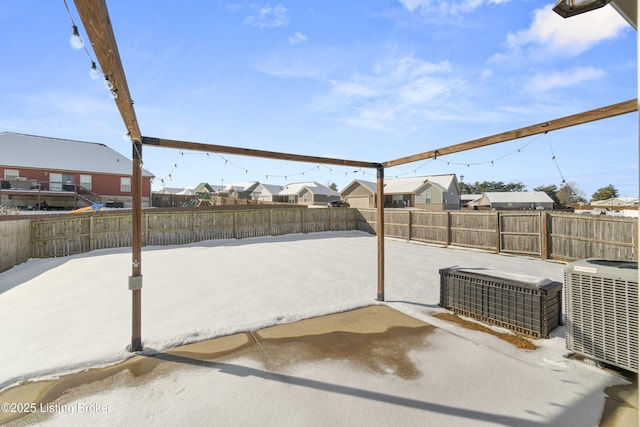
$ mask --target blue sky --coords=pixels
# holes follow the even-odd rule
[[[525,0],[373,0],[365,2],[284,0],[275,2],[203,1],[109,1],[108,8],[143,136],[348,159],[381,162],[470,140],[624,101],[637,97],[637,32],[610,7],[564,20],[551,11],[552,2]],[[89,79],[91,59],[84,51],[70,48],[71,22],[63,1],[0,0],[0,33],[4,41],[0,66],[0,130],[104,143],[131,158],[131,144],[122,137],[126,132],[114,102],[100,80]],[[540,185],[574,183],[588,199],[599,188],[612,183],[622,196],[638,197],[638,115],[629,114],[593,123],[479,149],[387,169],[386,177],[455,173],[466,182],[486,181],[523,182],[529,191]],[[324,184],[336,182],[340,190],[354,179],[375,180],[375,171],[146,147],[142,155],[146,167],[157,177],[152,187],[193,187],[203,180],[213,184],[255,181],[276,184],[314,180]],[[89,42],[72,0],[67,1],[84,41]]]

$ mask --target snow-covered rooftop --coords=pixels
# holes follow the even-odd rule
[[[89,172],[109,174],[132,175],[132,161],[126,157],[104,144],[30,135],[8,132],[0,132],[0,164],[6,166],[67,171]],[[148,170],[143,169],[143,176],[153,176]]]

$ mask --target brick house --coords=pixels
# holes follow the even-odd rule
[[[0,132],[0,205],[24,208],[36,208],[45,205],[52,208],[67,209],[89,206],[95,203],[116,207],[130,207],[132,203],[132,161],[104,144],[86,142],[6,132]],[[142,188],[143,206],[149,206],[152,175],[147,169],[142,170]]]

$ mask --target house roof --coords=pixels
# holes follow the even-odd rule
[[[223,188],[222,186],[218,185],[213,185],[209,184],[206,182],[202,182],[192,189],[195,193],[202,192],[208,192],[213,193],[220,192]]]
[[[384,194],[406,194],[415,192],[428,183],[435,185],[443,189],[449,188],[455,178],[455,174],[446,174],[440,175],[402,178],[392,178],[384,179]],[[374,195],[377,191],[377,186],[376,182],[360,180],[355,180],[344,189],[350,188],[353,184],[358,183],[369,190]]]
[[[262,183],[252,192],[254,193],[261,192],[259,193],[265,192],[274,195],[279,194],[284,188],[284,186],[272,184],[262,184]]]
[[[104,144],[30,135],[8,132],[0,132],[0,164],[9,167],[67,171],[100,173],[105,174],[132,175],[132,161],[126,157]],[[151,178],[154,174],[143,168],[143,176]]]
[[[257,187],[260,183],[257,181],[250,181],[248,182],[243,182],[230,184],[230,186],[234,187],[236,191],[241,192],[251,190]]]
[[[339,196],[339,193],[325,186],[314,181],[312,182],[293,183],[285,185],[284,189],[277,194],[280,195],[295,195],[299,194],[302,190],[306,189],[314,194],[319,195]]]
[[[176,195],[174,194],[179,194],[180,192],[185,190],[184,188],[166,187],[164,187],[156,193],[161,194],[171,194]]]
[[[537,191],[531,192],[526,191],[524,192],[489,192],[483,193],[483,197],[482,204],[486,200],[490,203],[553,203],[553,200],[544,192]]]
[[[185,188],[175,194],[178,195],[193,195],[196,193],[192,190],[187,188]]]

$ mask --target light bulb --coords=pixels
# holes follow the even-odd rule
[[[78,29],[76,25],[73,25],[72,28],[73,29],[73,33],[70,39],[70,43],[72,48],[77,49],[81,49],[84,47],[84,43],[79,34]]]
[[[117,89],[113,89],[112,91],[111,89],[111,95],[113,99],[117,99],[118,97],[118,93]]]
[[[114,86],[112,82],[107,78],[105,78],[104,85],[108,90],[113,90]]]
[[[96,80],[100,78],[100,73],[97,69],[97,67],[94,61],[92,61],[91,66],[91,68],[89,72],[89,75],[91,79]]]

